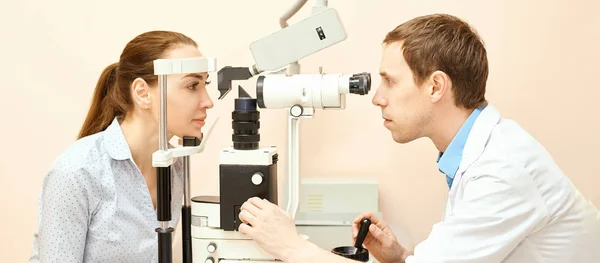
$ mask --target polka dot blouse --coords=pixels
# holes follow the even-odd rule
[[[33,249],[29,262],[157,262],[157,234],[155,230],[159,225],[147,185],[141,173],[134,162],[118,121],[115,119],[105,131],[80,139],[59,156],[46,175],[39,201],[38,230],[34,235]],[[169,225],[175,229],[179,219],[183,192],[181,159],[172,165],[172,220]]]

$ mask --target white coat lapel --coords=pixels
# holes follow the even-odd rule
[[[483,152],[493,129],[499,122],[501,117],[499,112],[491,105],[487,105],[481,112],[477,119],[474,123],[464,147],[461,162],[452,185],[449,195],[451,198],[459,187],[456,187],[460,181],[464,172],[468,169],[468,167],[476,161]]]

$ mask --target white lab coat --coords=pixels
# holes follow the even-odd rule
[[[463,157],[448,196],[444,220],[434,225],[428,238],[415,247],[414,255],[407,258],[406,263],[428,263],[449,262],[490,263],[500,262],[513,263],[600,263],[600,211],[584,198],[556,164],[546,150],[533,138],[513,121],[502,118],[493,105],[487,105],[474,124],[463,151]]]

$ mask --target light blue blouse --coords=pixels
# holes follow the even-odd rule
[[[35,234],[30,262],[157,262],[157,234],[155,230],[159,225],[146,182],[134,161],[116,117],[106,130],[79,140],[71,146],[56,159],[45,178],[39,201],[39,229]],[[182,201],[183,189],[182,183],[183,169],[180,158],[172,166],[172,220],[169,225],[175,229],[178,223]]]

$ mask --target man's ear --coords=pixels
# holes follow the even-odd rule
[[[132,83],[131,85],[132,95],[133,102],[141,109],[150,109],[151,107],[151,101],[152,103],[150,92],[150,87],[147,83],[146,81],[141,78],[136,78]]]
[[[450,90],[451,85],[451,81],[448,75],[445,72],[437,70],[439,71],[435,71],[430,75],[428,89],[428,95],[430,96],[431,102],[435,103],[440,101]]]

